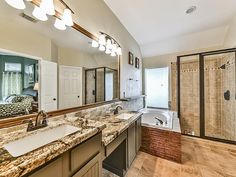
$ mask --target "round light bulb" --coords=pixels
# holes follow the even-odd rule
[[[48,19],[46,13],[43,9],[42,10],[40,5],[40,7],[36,6],[35,7],[32,13],[33,15],[33,16],[42,21],[47,21]]]
[[[116,55],[116,54],[113,50],[111,53],[112,58],[113,57],[117,56]]]
[[[19,10],[25,9],[26,5],[25,7],[25,4],[23,0],[5,0],[7,3],[8,4],[13,7],[17,9],[21,9]]]
[[[100,45],[104,45],[105,47],[106,43],[106,39],[104,34],[100,35],[99,39],[99,43]]]
[[[117,46],[118,45],[114,44],[112,46],[112,51],[116,52],[117,50]]]
[[[55,15],[55,9],[54,5],[53,0],[42,0],[40,7],[41,9],[45,11],[48,15]]]
[[[112,49],[112,44],[110,39],[108,39],[106,43],[106,48],[110,50]]]
[[[118,47],[117,50],[117,55],[122,55],[122,52],[121,47]]]
[[[95,48],[99,47],[99,45],[97,41],[93,40],[92,43],[92,47]]]
[[[54,27],[60,30],[66,30],[66,27],[63,21],[57,18],[56,19],[54,25]]]
[[[101,45],[100,44],[99,50],[101,51],[105,51],[106,50],[105,46]]]
[[[65,25],[69,26],[73,26],[73,24],[72,13],[70,9],[65,9],[63,13],[63,15],[62,19],[65,24]]]
[[[106,49],[105,53],[107,54],[111,54],[111,50],[107,48]]]

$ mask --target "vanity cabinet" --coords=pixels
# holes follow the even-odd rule
[[[85,177],[83,176],[90,177],[102,177],[102,166],[101,151],[102,133],[99,133],[99,134],[89,139],[83,143],[66,152],[57,158],[46,164],[42,167],[41,168],[36,170],[32,175],[29,175],[29,177]]]

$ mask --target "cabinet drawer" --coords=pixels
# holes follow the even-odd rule
[[[102,164],[100,154],[99,154],[90,161],[81,169],[75,174],[71,177],[102,177],[102,173],[101,168],[102,170]]]
[[[81,168],[89,161],[100,152],[101,148],[102,135],[101,133],[90,139],[84,143],[75,148],[71,150],[70,155],[71,167],[70,171],[73,173],[77,171]]]
[[[107,158],[121,143],[127,138],[127,131],[125,131],[120,135],[107,146],[106,145],[106,150],[105,154]]]

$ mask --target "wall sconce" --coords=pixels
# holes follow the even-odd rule
[[[92,42],[92,47],[97,48],[99,48],[100,51],[105,51],[105,53],[111,55],[113,57],[122,55],[122,52],[120,44],[112,37],[109,35],[103,32],[100,32],[100,35],[98,41],[94,40]]]

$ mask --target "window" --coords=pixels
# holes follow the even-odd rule
[[[145,73],[146,83],[145,87],[147,98],[147,105],[148,107],[161,108],[168,108],[169,87],[169,83],[168,76],[169,72],[168,67],[165,68],[146,69],[145,68]]]
[[[19,63],[5,63],[5,72],[21,72],[21,64]]]

